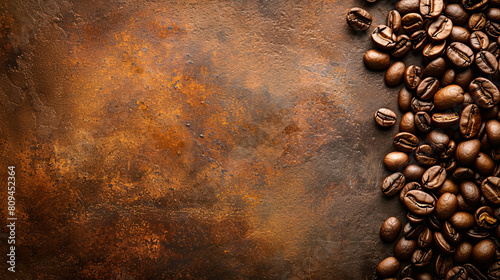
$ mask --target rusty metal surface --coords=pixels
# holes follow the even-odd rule
[[[391,139],[396,130],[381,131],[374,126],[372,114],[381,106],[397,110],[395,89],[385,88],[383,74],[365,70],[361,55],[370,48],[369,33],[355,33],[345,25],[344,14],[352,6],[367,7],[380,25],[390,1],[366,6],[363,1],[277,0],[241,1],[212,1],[50,0],[45,1],[11,0],[0,2],[0,111],[1,183],[6,186],[6,165],[15,164],[17,169],[17,273],[5,271],[7,228],[1,227],[1,275],[16,279],[373,279],[376,264],[391,253],[392,247],[378,240],[379,225],[388,217],[401,215],[399,201],[385,199],[380,192],[380,182],[386,174],[380,161],[391,149]],[[6,191],[0,191],[1,221],[6,221]]]

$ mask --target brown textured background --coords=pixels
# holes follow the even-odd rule
[[[395,130],[383,131],[376,128],[371,115],[382,105],[396,110],[396,89],[387,89],[382,81],[383,74],[365,70],[361,55],[370,48],[369,33],[355,33],[345,25],[344,13],[352,6],[366,7],[382,25],[390,1],[367,6],[361,1],[278,0],[200,1],[58,0],[0,0],[0,85],[1,209],[0,220],[6,222],[7,165],[17,165],[17,272],[15,276],[6,270],[6,227],[0,231],[2,275],[19,279],[373,279],[376,264],[391,253],[392,245],[382,244],[378,237],[379,226],[390,215],[401,217],[399,201],[384,199],[378,186],[386,174],[380,161],[392,148],[390,142]]]

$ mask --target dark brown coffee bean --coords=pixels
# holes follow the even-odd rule
[[[484,50],[478,52],[475,57],[475,62],[479,70],[483,73],[487,75],[490,75],[496,72],[498,68],[498,62],[495,56],[489,52]]]
[[[464,93],[463,89],[459,86],[455,85],[450,85],[445,87],[444,87],[437,91],[433,97],[434,104],[438,110],[445,110],[461,104],[463,103],[464,97],[463,93]]]
[[[480,10],[484,8],[488,5],[488,0],[463,0],[461,1],[463,6],[466,10],[471,11]]]
[[[432,196],[425,192],[420,190],[411,190],[406,194],[404,199],[404,203],[409,210],[414,213],[418,215],[427,215],[434,211],[435,205],[435,200]]]
[[[389,170],[394,172],[402,170],[407,166],[409,162],[409,158],[407,154],[402,152],[395,151],[390,153],[386,155],[383,161],[384,162],[384,166]]]
[[[474,174],[475,174],[473,170],[469,168],[461,167],[459,167],[455,169],[452,174],[451,179],[457,182],[463,181],[466,180],[471,180],[474,178]],[[460,199],[459,199],[461,195],[460,195],[456,197],[459,201],[459,206],[460,204]]]
[[[472,50],[477,51],[483,50],[487,49],[490,43],[487,35],[481,31],[474,31],[473,33],[472,31],[470,38],[470,42],[469,44]]]
[[[474,215],[475,221],[478,226],[482,228],[489,229],[495,228],[498,224],[498,220],[492,208],[488,206],[482,206],[477,209]]]
[[[435,152],[436,153],[440,153],[444,151],[448,144],[450,140],[449,136],[446,134],[440,131],[436,130],[432,130],[426,135],[426,139],[427,143],[431,145],[431,146]]]
[[[445,193],[451,193],[456,195],[459,191],[459,188],[457,184],[450,179],[446,179],[442,186],[440,187],[436,190],[435,191],[437,195],[442,195]]]
[[[421,81],[421,78],[423,73],[421,68],[417,66],[413,65],[411,65],[406,68],[404,75],[404,80],[406,87],[407,87],[411,90],[415,90]]]
[[[461,116],[459,125],[460,133],[466,138],[473,138],[478,133],[481,123],[481,116],[480,111],[478,106],[474,104],[470,104],[463,109]]]
[[[432,275],[426,272],[422,272],[417,274],[416,274],[414,279],[413,278],[407,279],[404,280],[434,280],[433,279]]]
[[[417,89],[416,87],[416,92],[419,97],[423,100],[429,100],[433,98],[434,94],[438,91],[439,87],[439,81],[437,78],[433,77],[429,77],[425,78],[419,83]]]
[[[370,50],[365,53],[363,60],[366,67],[371,70],[382,70],[387,69],[390,65],[390,55],[386,53],[376,50]]]
[[[406,177],[408,181],[420,181],[422,176],[426,169],[419,165],[413,164],[411,164],[407,166],[403,171],[404,176]]]
[[[456,158],[457,162],[461,165],[468,166],[472,165],[475,161],[476,157],[480,150],[480,141],[477,139],[471,139],[473,140],[469,140],[461,142],[457,145],[456,154]]]
[[[436,204],[435,213],[435,214],[438,218],[442,220],[446,220],[452,216],[455,212],[458,204],[457,199],[455,195],[451,193],[444,193],[444,194],[440,196]]]
[[[474,182],[469,181],[465,181],[459,184],[460,192],[464,200],[464,201],[468,206],[473,208],[479,202],[481,194],[479,189]]]
[[[451,270],[450,269],[446,275],[445,279],[448,280],[467,280],[468,278],[467,272],[466,271],[463,267],[459,266],[455,266]]]
[[[421,145],[416,149],[415,154],[415,158],[420,164],[427,165],[427,166],[436,164],[438,157],[434,152],[431,146],[427,144],[423,144],[425,145]]]
[[[449,113],[436,113],[432,115],[431,120],[432,118],[432,123],[435,127],[442,128],[449,128],[455,126],[459,121],[460,116],[455,112],[451,112]]]
[[[457,247],[453,257],[453,261],[458,264],[462,264],[468,262],[470,259],[472,252],[473,245],[470,243],[466,241],[460,243]]]
[[[408,33],[412,33],[416,31],[421,29],[424,23],[421,15],[417,13],[410,13],[405,15],[404,15],[401,20],[403,29]]]
[[[442,229],[442,222],[433,214],[435,213],[431,213],[431,214],[426,216],[427,220],[427,224],[431,227],[430,228],[436,231],[441,231]],[[437,200],[433,194],[434,193],[430,193],[430,195],[434,197],[436,201],[438,201]]]
[[[407,239],[407,238],[403,236],[396,244],[393,249],[394,255],[398,260],[403,261],[409,260],[417,248],[417,243],[415,240],[411,239]]]
[[[428,228],[424,228],[422,232],[419,235],[417,241],[419,248],[427,248],[431,246],[433,241],[433,235],[432,231]]]
[[[445,221],[443,225],[443,234],[446,239],[452,243],[455,244],[459,243],[462,239],[462,234],[454,228],[450,222],[446,221]]]
[[[433,238],[434,236],[434,242],[436,245],[436,246],[441,253],[446,255],[450,255],[454,253],[455,252],[455,248],[451,245],[450,245],[441,232],[434,232]]]
[[[403,232],[404,236],[408,239],[414,239],[420,234],[424,227],[424,224],[420,223],[421,224],[414,224],[407,222],[409,223],[406,223],[403,229]]]
[[[442,279],[446,276],[447,272],[453,267],[453,261],[451,257],[440,254],[437,258],[436,257],[434,268],[435,266],[435,271],[438,277]],[[432,277],[428,279],[434,279]]]
[[[443,54],[446,48],[446,41],[432,41],[425,46],[422,51],[424,58],[428,60],[432,60],[437,58]]]
[[[414,223],[421,223],[425,220],[425,216],[419,215],[416,214],[409,211],[408,211],[406,216],[409,222]]]
[[[469,17],[468,26],[470,30],[475,31],[481,30],[485,27],[486,23],[487,20],[485,15],[482,13],[477,13],[473,14]]]
[[[452,84],[454,82],[456,73],[454,69],[447,69],[441,78],[440,83],[441,86],[444,87],[445,87]]]
[[[499,23],[494,21],[488,20],[485,25],[484,30],[484,32],[488,35],[492,37],[497,38],[500,36],[500,25]]]
[[[482,274],[480,270],[476,267],[471,264],[465,264],[462,266],[466,269],[469,279],[476,280],[488,280],[484,274]]]
[[[441,57],[439,57],[428,64],[423,71],[423,76],[428,77],[434,77],[439,78],[443,75],[446,70],[446,64],[445,60]]]
[[[471,81],[475,78],[475,75],[472,69],[470,68],[469,68],[459,71],[456,72],[454,84],[458,85],[464,89],[464,90],[468,90],[469,85]]]
[[[489,239],[486,239],[479,242],[475,245],[474,246],[472,250],[472,260],[477,264],[482,265],[480,266],[488,265],[493,261],[493,257],[495,253],[496,247],[495,248],[495,243]]]
[[[475,227],[471,228],[465,232],[466,235],[471,241],[476,242],[480,241],[488,237],[489,237],[490,233],[489,231],[480,227],[474,226]]]
[[[441,153],[439,156],[440,159],[447,159],[455,155],[456,147],[456,143],[452,140],[450,140],[445,148]]]
[[[390,50],[395,47],[396,41],[396,36],[393,31],[393,30],[388,27],[384,25],[379,25],[372,31],[371,36],[372,39],[375,44],[380,48],[384,50]]]
[[[441,41],[446,39],[451,33],[453,26],[453,24],[451,20],[445,16],[444,15],[440,15],[439,17],[432,22],[429,26],[428,30],[428,34],[431,39],[435,41]]]
[[[489,20],[495,21],[499,22],[500,20],[500,9],[498,8],[491,8],[487,10],[486,15]]]
[[[474,54],[472,50],[466,45],[462,43],[458,42],[455,42],[451,43],[446,52],[449,59],[455,66],[463,68],[468,67],[471,65],[474,60]]]
[[[402,87],[399,92],[398,97],[398,106],[401,111],[406,112],[411,110],[411,101],[413,97],[413,95],[406,87]]]
[[[395,5],[396,10],[398,10],[401,14],[405,14],[415,12],[419,12],[420,2],[419,0],[399,0]]]
[[[471,82],[469,86],[469,91],[474,99],[478,106],[484,108],[491,108],[500,102],[500,93],[497,87],[489,80],[485,78],[479,77]]]
[[[411,106],[411,110],[416,113],[420,111],[426,112],[430,112],[434,110],[434,103],[431,101],[424,101],[418,98],[412,98],[410,106]]]
[[[495,163],[493,161],[487,154],[481,152],[477,154],[476,161],[475,160],[474,167],[483,175],[491,175],[495,167]]]
[[[446,179],[447,174],[444,168],[439,165],[435,165],[426,170],[426,171],[422,176],[422,187],[426,188],[427,189],[434,189],[438,188],[443,184]]]
[[[386,278],[394,275],[398,272],[400,264],[399,262],[396,258],[392,257],[388,257],[380,262],[377,267],[376,270],[377,275],[383,278]]]
[[[401,17],[400,13],[396,10],[393,10],[389,12],[387,18],[387,24],[385,24],[395,32],[398,32],[401,26]]]
[[[408,53],[412,48],[412,43],[410,39],[407,35],[402,34],[402,35],[397,36],[396,41],[396,43],[394,47],[391,51],[391,55],[396,58],[398,58],[402,57]]]
[[[406,153],[409,153],[415,150],[419,146],[419,142],[418,138],[414,135],[410,133],[404,132],[400,132],[394,136],[394,146],[399,150]]]
[[[381,239],[385,242],[391,242],[395,240],[398,236],[400,232],[402,227],[401,223],[398,218],[394,217],[390,217],[383,223],[380,229],[380,235]]]
[[[363,31],[367,30],[370,26],[373,20],[372,16],[366,10],[359,8],[356,7],[349,10],[346,16],[346,19],[349,26],[356,30]]]
[[[415,125],[415,117],[413,113],[412,112],[408,112],[404,114],[401,120],[399,130],[402,132],[407,132],[411,133],[416,134],[418,131]]]
[[[481,190],[485,198],[491,203],[495,205],[500,205],[500,178],[491,176],[483,180],[482,184],[481,185]]]
[[[389,127],[395,124],[397,120],[397,116],[396,115],[392,110],[385,108],[380,108],[375,114],[375,120],[378,125],[382,127]]]
[[[415,114],[415,127],[420,131],[424,133],[426,133],[430,131],[432,127],[431,124],[431,119],[428,113],[426,112],[420,111]]]
[[[470,37],[470,33],[469,30],[460,26],[454,26],[451,31],[450,36],[449,34],[448,40],[452,42],[459,42],[465,44],[469,44]]]
[[[411,277],[413,277],[415,273],[415,270],[411,264],[410,264],[406,266],[401,270],[400,275],[401,278],[405,279],[409,278],[411,280],[415,280]],[[411,255],[410,256],[411,258]]]
[[[493,54],[497,59],[500,57],[500,50],[499,46],[497,42],[490,42],[486,50]]]
[[[420,13],[423,17],[428,18],[435,18],[439,16],[442,12],[444,8],[445,4],[444,6],[443,0],[421,0],[420,3]]]
[[[488,277],[493,280],[499,280],[500,278],[500,261],[495,261],[488,269]]]
[[[381,187],[382,188],[382,192],[387,196],[391,196],[395,195],[405,186],[406,180],[403,174],[399,172],[392,174],[385,178]]]
[[[489,120],[486,124],[486,131],[488,139],[492,145],[496,145],[494,146],[500,145],[500,123],[499,121],[492,119],[494,120]]]
[[[457,4],[449,4],[445,6],[444,15],[445,15],[452,20],[454,25],[457,26],[461,26],[467,24],[469,18],[469,14],[467,12],[461,5]]]
[[[411,259],[411,263],[415,266],[418,267],[422,267],[427,265],[431,261],[433,252],[431,247],[427,249],[417,249],[413,254]]]
[[[466,230],[472,228],[474,225],[474,218],[472,214],[465,212],[462,211],[454,213],[450,219],[450,221],[454,228],[458,230]]]
[[[384,80],[386,85],[390,87],[393,87],[398,85],[402,83],[403,81],[403,76],[405,72],[406,67],[404,63],[400,61],[393,63],[386,71]]]
[[[427,33],[425,30],[419,30],[415,32],[410,36],[410,40],[412,43],[413,49],[417,51],[419,51],[423,49],[427,44],[429,40]]]

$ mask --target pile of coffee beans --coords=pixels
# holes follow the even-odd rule
[[[381,189],[385,196],[397,196],[407,210],[405,224],[395,217],[388,218],[380,227],[380,237],[385,242],[395,242],[393,254],[380,262],[376,268],[376,274],[381,279],[500,279],[500,93],[497,85],[500,80],[499,68],[500,46],[500,0],[400,0],[388,14],[386,22],[372,26],[374,19],[367,10],[352,7],[345,18],[351,28],[363,32],[369,29],[374,48],[366,52],[363,59],[366,68],[377,71],[386,70],[384,82],[389,87],[402,86],[398,95],[398,106],[402,113],[399,123],[399,132],[393,138],[395,151],[386,155],[383,161],[385,167],[393,173],[382,180]],[[382,107],[375,114],[375,123],[382,127],[389,127],[398,123],[397,113]],[[422,57],[422,65],[406,65],[401,59],[410,54]]]

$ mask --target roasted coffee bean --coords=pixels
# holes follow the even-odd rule
[[[415,127],[420,131],[424,133],[426,133],[430,131],[432,127],[431,124],[431,119],[428,113],[426,112],[420,111],[415,114]]]
[[[452,43],[451,43],[446,52],[447,56],[449,59],[455,66],[463,68],[468,67],[471,65],[474,60],[474,54],[472,50],[466,45],[462,43],[458,42],[454,42]]]
[[[419,143],[419,139],[414,135],[410,133],[404,132],[400,132],[394,136],[394,144],[396,148],[397,149],[403,152],[409,153],[413,151],[418,147]]]
[[[446,41],[433,41],[424,46],[424,47],[422,51],[424,58],[428,60],[432,60],[437,58],[441,56],[444,52],[446,48]]]
[[[457,112],[451,112],[449,113],[437,113],[433,114],[431,118],[433,126],[444,129],[446,128],[450,128],[458,124],[460,117]]]
[[[471,33],[470,38],[470,42],[469,44],[472,50],[477,51],[483,50],[487,49],[490,43],[488,37],[484,32],[480,31],[475,31]]]
[[[366,10],[359,8],[356,7],[349,10],[346,16],[347,23],[355,30],[364,31],[368,29],[370,27],[373,20],[372,16]]]
[[[402,261],[406,261],[410,259],[417,248],[417,243],[415,240],[411,239],[407,239],[407,238],[403,236],[399,240],[394,247],[393,251],[394,255],[398,260]]]
[[[434,267],[435,267],[435,271],[438,277],[442,278],[441,279],[445,277],[447,273],[453,266],[453,261],[451,257],[440,254],[436,259]],[[432,277],[428,279],[434,279]]]
[[[486,13],[486,15],[489,20],[496,21],[500,21],[500,9],[498,8],[489,8]]]
[[[425,216],[419,215],[416,214],[409,211],[408,211],[406,216],[409,222],[414,223],[421,223],[425,220]]]
[[[442,12],[444,8],[445,4],[444,6],[443,0],[421,0],[420,3],[420,14],[426,18],[435,18],[439,16]]]
[[[404,236],[408,239],[414,239],[420,234],[424,227],[424,224],[420,223],[421,224],[414,224],[407,222],[409,223],[406,223],[403,229],[403,232]]]
[[[463,267],[459,266],[456,266],[449,270],[445,278],[447,280],[467,280],[468,278],[467,272],[466,271]]]
[[[449,34],[448,40],[452,42],[459,42],[465,44],[469,44],[471,34],[468,29],[458,26],[454,26],[451,31],[450,36]]]
[[[434,189],[438,188],[443,184],[446,179],[447,175],[447,173],[444,168],[439,165],[435,165],[426,170],[426,171],[422,176],[422,187],[426,188],[427,189]]]
[[[419,235],[417,241],[419,248],[427,248],[431,246],[433,241],[433,235],[432,231],[428,228],[424,228],[422,232]]]
[[[415,272],[415,270],[411,264],[409,264],[402,269],[400,273],[400,277],[404,279],[407,278],[413,279],[412,277],[414,276]],[[410,256],[411,258],[411,255]]]
[[[429,194],[423,191],[419,190],[411,190],[405,195],[404,199],[404,203],[409,210],[418,215],[427,215],[434,211],[435,205],[435,199]]]
[[[390,217],[383,223],[380,229],[380,235],[381,239],[385,242],[391,242],[395,240],[397,238],[402,227],[401,223],[398,218],[394,217]]]
[[[384,162],[384,166],[389,170],[394,172],[402,170],[407,166],[409,162],[409,158],[407,154],[402,152],[395,151],[390,153],[386,155],[383,162]]]
[[[427,144],[423,144],[425,145],[421,145],[416,149],[415,154],[415,158],[420,164],[427,165],[434,165],[437,161],[438,157],[434,152],[431,146]]]
[[[419,12],[420,2],[419,0],[399,0],[395,5],[396,10],[398,10],[401,14],[405,14],[415,12]]]
[[[377,275],[383,278],[386,278],[394,275],[398,272],[400,265],[399,261],[396,258],[392,257],[388,257],[380,262],[377,267],[376,270]]]
[[[462,194],[458,194],[457,197],[458,206],[457,207],[457,211],[473,212],[473,206],[466,203],[464,198]]]
[[[441,232],[434,232],[433,238],[437,248],[442,254],[449,255],[453,254],[455,252],[455,248],[451,245],[450,245]]]
[[[497,147],[492,148],[490,152],[490,154],[491,158],[495,161],[499,161],[500,159],[500,146],[495,146]],[[498,176],[494,173],[496,172],[500,172],[500,169],[498,165],[497,165],[492,175],[494,176]]]
[[[451,33],[453,26],[453,24],[451,20],[445,16],[444,15],[440,15],[439,17],[432,22],[429,26],[428,30],[428,34],[431,39],[435,41],[441,41],[446,39]]]
[[[366,67],[372,70],[382,70],[387,69],[390,65],[390,55],[386,53],[376,50],[370,50],[365,53],[363,60]]]
[[[449,173],[453,173],[456,168],[457,168],[457,164],[454,158],[453,157],[449,157],[451,158],[445,159],[439,164]]]
[[[444,15],[451,19],[452,20],[454,25],[457,26],[461,26],[467,24],[469,18],[469,14],[467,12],[461,5],[457,4],[447,4],[444,10]]]
[[[384,80],[386,85],[392,87],[396,86],[402,83],[403,82],[403,78],[405,71],[406,67],[404,63],[399,61],[394,63],[393,63],[386,71]]]
[[[433,98],[434,94],[438,91],[439,87],[439,81],[437,78],[433,77],[429,77],[425,78],[419,83],[417,88],[416,89],[417,96],[421,98],[423,100],[429,100]]]
[[[479,189],[474,182],[470,181],[463,181],[465,182],[461,182],[459,186],[460,192],[465,202],[468,206],[473,207],[479,202],[481,194]]]
[[[403,174],[399,172],[390,175],[385,178],[382,185],[382,192],[387,196],[392,196],[397,194],[405,185],[406,180]]]
[[[412,48],[412,44],[410,38],[406,35],[403,34],[396,37],[396,43],[394,47],[391,51],[391,55],[396,58],[398,58],[402,57],[408,53]]]
[[[426,31],[424,30],[419,30],[411,34],[410,39],[410,40],[412,43],[413,49],[418,51],[423,49],[425,45],[427,45],[429,39]]]
[[[463,6],[466,10],[471,11],[480,10],[484,8],[488,5],[488,1],[490,0],[463,0],[461,1]]]
[[[485,25],[484,30],[486,34],[492,37],[497,38],[500,36],[500,25],[499,23],[494,21],[488,20]]]
[[[428,64],[423,71],[423,76],[428,77],[434,77],[439,78],[443,75],[446,70],[446,64],[445,60],[441,57],[439,57]]]
[[[491,203],[495,205],[500,205],[500,178],[491,176],[484,179],[481,185],[481,189],[482,193],[487,200]]]
[[[500,145],[500,122],[494,119],[490,120],[486,123],[486,131],[487,137],[489,141],[492,145],[496,146]]]
[[[497,59],[500,57],[500,50],[499,46],[497,42],[490,42],[486,50],[493,54]]]
[[[415,90],[421,81],[421,79],[423,72],[421,68],[417,66],[413,65],[409,65],[406,69],[404,73],[404,80],[406,87],[407,87],[411,90]]]
[[[474,225],[474,218],[472,214],[465,212],[462,211],[454,213],[450,219],[450,221],[454,228],[458,230],[466,230],[472,228]]]
[[[426,169],[419,165],[413,164],[411,164],[407,166],[403,171],[404,176],[406,177],[408,181],[420,181],[421,178]]]
[[[399,130],[402,132],[407,132],[411,133],[416,134],[418,131],[415,125],[415,116],[412,112],[408,112],[404,114],[401,120]]]
[[[450,141],[450,139],[448,135],[442,132],[435,129],[433,130],[432,130],[426,135],[426,139],[427,143],[431,145],[431,146],[435,152],[436,153],[440,153],[444,151]]]
[[[499,280],[500,278],[500,261],[495,261],[488,269],[488,277],[493,280]]]
[[[474,174],[475,174],[473,170],[469,168],[462,167],[458,167],[453,171],[451,179],[458,182],[466,180],[470,180],[474,178]]]
[[[458,264],[462,264],[468,262],[470,259],[472,252],[473,245],[470,243],[466,241],[460,243],[457,247],[455,252],[453,256],[453,261]]]
[[[461,165],[468,166],[473,165],[481,147],[480,142],[478,139],[473,139],[461,142],[457,145],[456,154],[456,158],[457,162]]]
[[[455,79],[454,83],[459,86],[466,90],[468,89],[470,83],[475,77],[473,70],[471,68],[467,68],[456,72]]]
[[[491,175],[495,167],[495,163],[493,161],[487,154],[480,152],[477,156],[474,165],[477,171],[478,170],[480,174],[485,175]]]
[[[470,30],[474,31],[481,30],[485,27],[486,23],[487,20],[485,15],[482,13],[477,13],[473,14],[469,17],[468,26]]]
[[[411,106],[411,110],[416,113],[420,111],[426,112],[430,112],[434,110],[434,103],[431,101],[424,101],[418,98],[412,98],[410,106]]]
[[[426,216],[428,225],[434,230],[437,231],[441,231],[442,229],[443,224],[442,223],[434,214],[435,213],[431,213],[431,214]],[[436,197],[432,194],[434,193],[429,193],[429,194],[435,198]],[[437,200],[436,198],[435,200]]]
[[[415,279],[411,278],[412,279],[404,279],[407,280],[433,280],[433,279],[432,275],[426,272],[423,272],[419,273],[415,275]]]
[[[454,85],[450,85],[445,87],[444,87],[439,90],[434,94],[433,98],[434,104],[438,110],[445,110],[451,108],[458,105],[462,103],[464,99],[463,90],[460,86]]]
[[[450,193],[455,194],[455,195],[459,193],[459,188],[457,184],[450,179],[446,179],[442,186],[435,190],[437,195],[442,195],[445,193]]]
[[[443,225],[443,234],[446,239],[452,243],[456,244],[460,242],[462,239],[462,234],[455,229],[450,222],[446,221],[445,221]]]
[[[452,216],[455,212],[458,204],[457,199],[455,194],[449,193],[444,193],[444,194],[440,196],[436,204],[435,213],[435,214],[438,218],[442,220],[446,220]]]
[[[378,125],[382,127],[389,127],[395,124],[397,120],[397,116],[396,115],[392,110],[385,108],[380,108],[375,114],[375,120]]]
[[[489,80],[485,78],[479,77],[471,82],[469,86],[469,91],[475,101],[479,107],[486,108],[491,108],[500,102],[500,93],[497,87]]]
[[[396,43],[396,36],[393,31],[393,30],[388,27],[384,25],[379,25],[372,31],[371,36],[372,39],[375,44],[380,48],[384,50],[388,50],[393,49]]]
[[[433,252],[431,248],[426,249],[416,249],[412,256],[411,261],[412,264],[417,267],[422,267],[427,265],[431,261]]]
[[[487,280],[486,276],[483,275],[480,270],[471,264],[464,264],[463,266],[466,270],[468,274],[469,279],[476,280]]]
[[[401,26],[401,17],[400,13],[396,10],[393,10],[389,12],[387,18],[387,24],[385,24],[395,32],[398,32]]]
[[[447,69],[441,78],[440,82],[440,86],[445,87],[452,84],[454,82],[456,73],[454,69]]]
[[[421,29],[424,23],[421,15],[417,13],[410,13],[403,16],[401,22],[402,22],[402,26],[405,31],[409,33],[412,33]]]
[[[439,154],[439,158],[442,159],[448,159],[453,156],[455,155],[456,148],[456,144],[455,141],[451,140],[448,143],[448,145],[446,145],[443,151]]]
[[[482,266],[487,265],[488,265],[493,261],[493,257],[495,253],[496,247],[495,248],[495,243],[489,239],[485,239],[475,244],[472,250],[472,260],[477,264]]]
[[[487,75],[490,75],[496,72],[498,68],[498,62],[495,56],[489,52],[484,50],[485,51],[480,51],[476,54],[475,58],[475,62],[479,70],[483,73]]]
[[[411,103],[413,96],[413,95],[406,87],[402,87],[399,92],[398,97],[398,106],[401,111],[406,112],[411,110]]]
[[[492,208],[488,206],[483,206],[479,208],[475,212],[474,216],[476,223],[479,227],[487,229],[491,229],[496,227],[498,223],[498,219],[496,217]]]
[[[478,106],[474,104],[470,104],[463,109],[460,120],[459,125],[460,133],[466,138],[473,138],[478,133],[481,123],[481,116],[480,111]],[[415,122],[416,120],[418,118],[415,118]],[[485,92],[487,91],[482,91]]]

